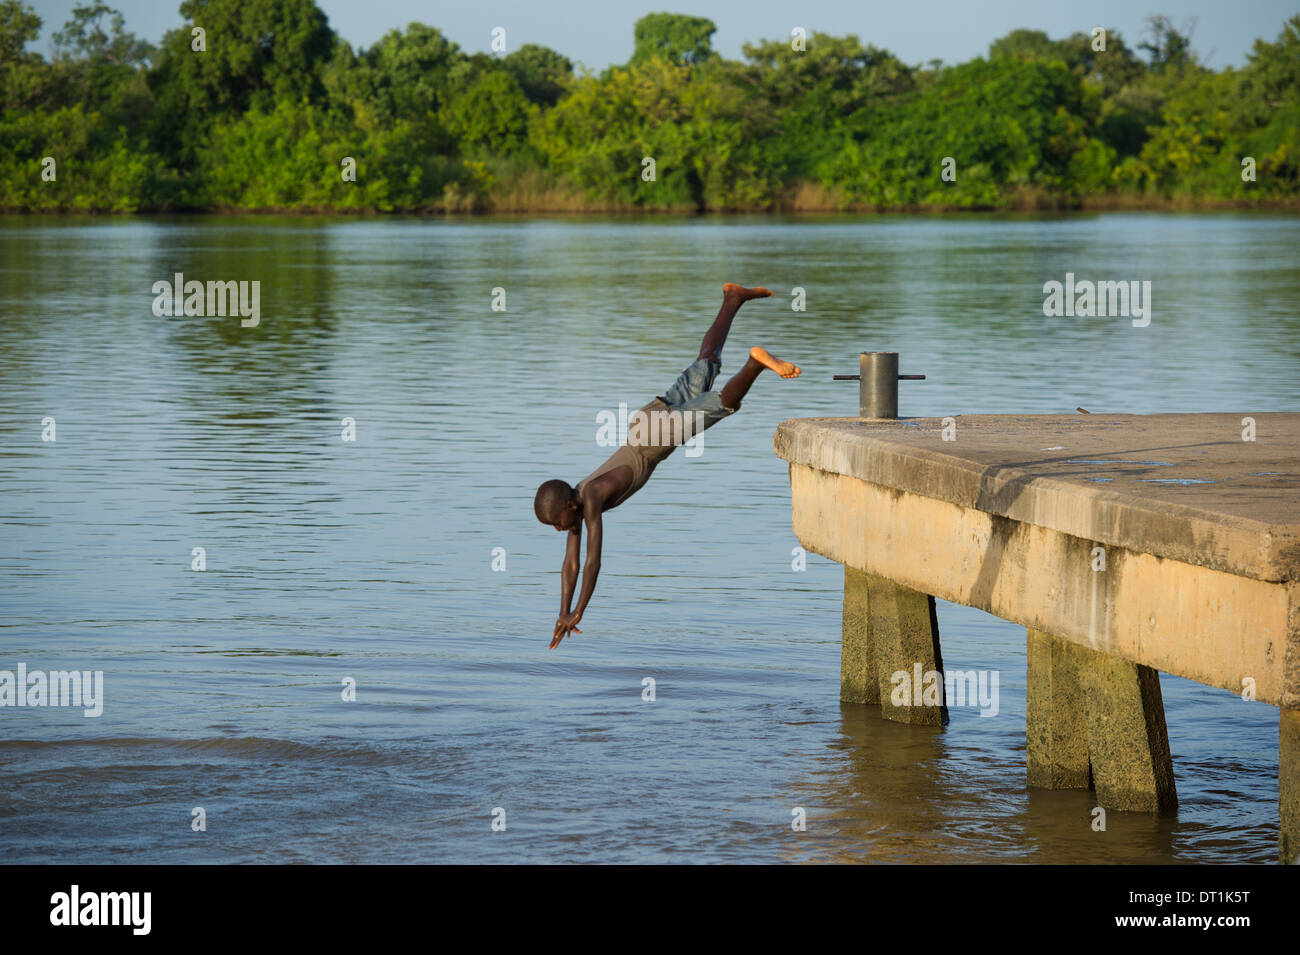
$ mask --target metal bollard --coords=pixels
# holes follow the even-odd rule
[[[860,375],[835,375],[833,380],[858,380],[860,384],[860,418],[894,419],[898,418],[898,380],[925,380],[925,375],[902,375],[898,374],[899,354],[892,352],[862,352],[860,356]]]
[[[866,418],[886,418],[893,419],[898,417],[898,353],[888,352],[860,353],[860,416]]]

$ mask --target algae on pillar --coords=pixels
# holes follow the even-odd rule
[[[942,664],[934,597],[905,587],[883,578],[873,576],[869,583],[869,610],[875,646],[882,718],[898,722],[928,725],[942,725],[948,722]]]
[[[1091,781],[1087,731],[1078,671],[1078,660],[1070,646],[1048,634],[1029,628],[1028,633],[1026,738],[1028,786],[1051,789],[1088,788]]]
[[[875,648],[868,609],[868,575],[846,564],[844,568],[844,591],[842,621],[841,702],[879,704],[880,699],[875,657]]]
[[[1029,786],[1058,789],[1095,787],[1098,804],[1108,809],[1155,812],[1175,809],[1177,799],[1158,673],[1154,669],[1059,639],[1031,628],[1028,632],[1029,662],[1026,736]]]
[[[845,564],[841,683],[841,701],[879,705],[883,719],[914,724],[941,725],[948,720],[934,598]]]
[[[1279,728],[1279,861],[1283,864],[1300,865],[1300,710],[1283,707],[1280,711]]]

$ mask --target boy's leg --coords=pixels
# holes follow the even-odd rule
[[[802,371],[796,366],[773,356],[763,348],[754,346],[745,365],[720,391],[706,391],[678,406],[672,408],[672,412],[679,412],[682,417],[681,427],[684,434],[698,434],[739,410],[741,401],[762,370],[768,369],[776,372],[785,378],[797,378]]]
[[[723,285],[724,301],[714,321],[704,336],[697,359],[710,359],[720,362],[720,354],[727,337],[735,315],[743,303],[753,298],[770,297],[773,293],[764,287],[746,288],[733,283],[727,283]]]
[[[670,389],[658,397],[672,408],[679,408],[708,392],[713,386],[714,380],[721,366],[720,353],[736,313],[744,302],[754,298],[770,297],[772,293],[766,287],[746,288],[733,283],[726,283],[723,288],[724,302],[717,316],[705,335],[697,359],[684,370]]]
[[[722,405],[733,411],[738,409],[742,400],[760,373],[765,369],[772,370],[784,378],[795,378],[801,373],[801,369],[792,363],[775,357],[760,346],[755,346],[751,349],[749,357],[742,369],[726,383],[720,394]]]

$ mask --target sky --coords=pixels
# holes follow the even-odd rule
[[[1194,24],[1193,48],[1210,67],[1243,66],[1256,37],[1274,41],[1286,19],[1300,13],[1298,0],[993,0],[918,0],[888,3],[877,0],[536,0],[482,0],[451,2],[417,2],[413,0],[317,0],[334,29],[355,47],[371,44],[389,30],[417,21],[434,26],[468,52],[490,51],[493,27],[505,27],[508,52],[530,42],[548,46],[594,71],[628,60],[633,50],[633,23],[647,12],[667,11],[708,17],[718,26],[713,48],[726,57],[740,59],[743,42],[789,37],[793,27],[839,35],[853,33],[864,41],[889,50],[911,65],[937,58],[956,64],[987,53],[989,42],[1017,28],[1041,29],[1055,40],[1099,25],[1118,30],[1132,48],[1143,36],[1146,15],[1162,12],[1180,29]],[[125,15],[127,30],[153,42],[181,23],[178,0],[104,0]],[[90,0],[26,0],[45,21],[36,51],[49,55],[49,35],[67,20],[73,7]]]

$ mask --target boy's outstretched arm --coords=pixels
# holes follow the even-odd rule
[[[562,588],[560,618],[568,616],[580,566],[580,543],[581,523],[566,534],[566,549],[561,568]]]
[[[573,586],[566,580],[562,613],[557,621],[550,648],[555,648],[571,632],[582,633],[577,627],[593,594],[599,573],[603,525],[601,513],[598,506],[590,509],[586,517],[588,529],[587,556],[583,574],[583,584],[577,607],[572,613],[568,609]],[[569,553],[573,558],[572,569],[573,577],[576,578],[578,552],[576,543],[571,545],[566,553],[565,573],[569,570]],[[569,535],[571,541],[578,535],[576,530]]]

